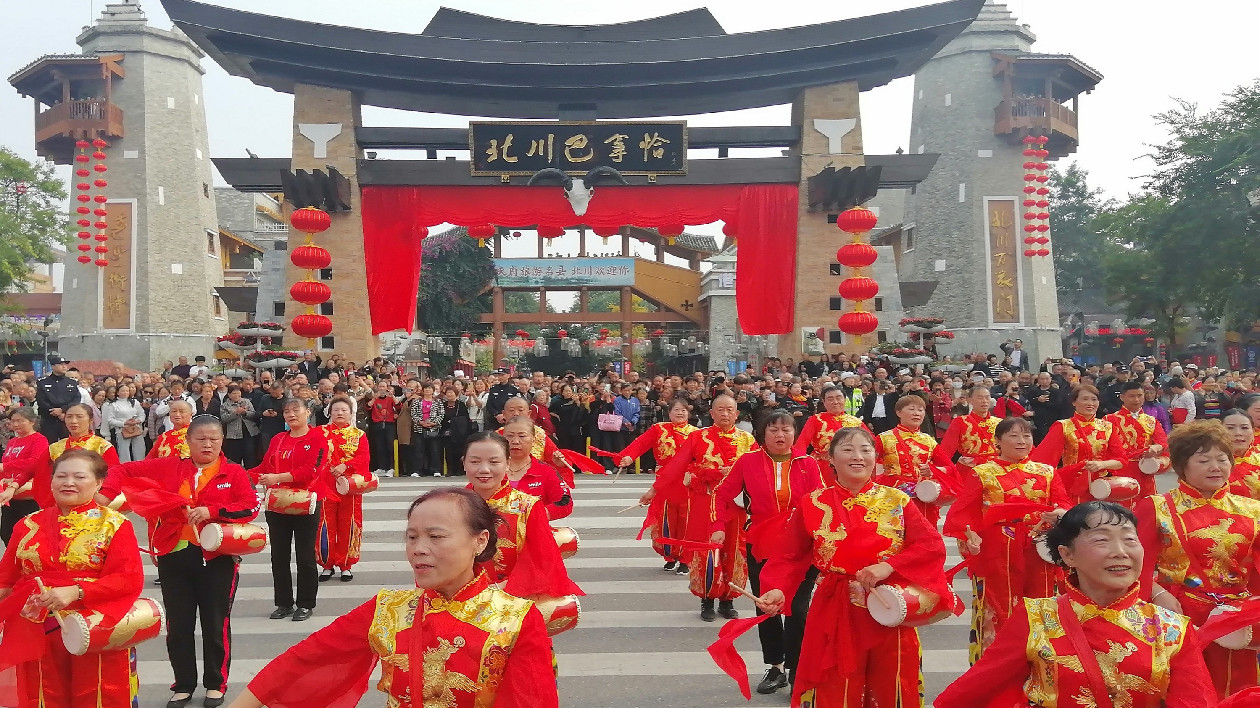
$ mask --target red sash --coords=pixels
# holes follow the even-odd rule
[[[1088,644],[1084,631],[1072,608],[1069,598],[1065,595],[1059,595],[1057,599],[1059,622],[1081,663],[1086,679],[1096,702],[1097,708],[1112,708],[1113,704],[1095,654]]]

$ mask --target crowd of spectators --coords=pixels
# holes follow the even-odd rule
[[[93,429],[116,446],[122,461],[141,458],[170,424],[170,402],[181,398],[193,405],[196,413],[220,416],[226,427],[225,455],[234,461],[253,466],[273,436],[286,429],[281,410],[286,398],[302,399],[311,410],[313,425],[328,423],[331,397],[342,392],[357,402],[357,424],[369,434],[373,470],[414,476],[459,474],[458,454],[470,432],[500,427],[506,400],[517,395],[529,403],[530,417],[562,448],[586,453],[588,444],[615,453],[652,425],[667,420],[668,407],[676,397],[688,401],[693,425],[708,425],[711,400],[725,393],[736,398],[740,427],[751,430],[756,418],[772,410],[785,410],[800,421],[821,410],[822,393],[833,386],[843,390],[846,412],[858,417],[876,434],[894,427],[896,400],[909,394],[923,398],[929,412],[923,429],[941,439],[953,419],[968,412],[963,391],[977,384],[992,389],[995,415],[1029,418],[1038,443],[1055,421],[1072,416],[1068,393],[1078,384],[1092,384],[1100,390],[1100,416],[1119,410],[1121,385],[1135,379],[1145,386],[1148,411],[1169,431],[1174,424],[1221,416],[1241,395],[1257,391],[1257,375],[1147,357],[1088,365],[1048,358],[1038,366],[1026,360],[1019,342],[1004,344],[1002,355],[978,353],[935,368],[898,365],[878,356],[838,355],[800,361],[773,358],[733,376],[719,371],[648,375],[635,371],[621,374],[611,364],[595,374],[494,371],[480,376],[452,375],[437,379],[406,372],[381,358],[361,367],[334,354],[325,361],[312,353],[286,370],[262,370],[249,377],[232,379],[207,367],[203,358],[166,363],[162,371],[129,375],[120,367],[103,377],[79,372],[54,355],[51,374],[36,382],[32,374],[6,367],[0,375],[0,408],[36,406],[44,433],[53,440],[65,436],[57,416],[62,406],[81,401],[93,409]],[[601,430],[600,415],[621,417],[620,429]],[[649,471],[655,466],[649,454],[640,464]]]

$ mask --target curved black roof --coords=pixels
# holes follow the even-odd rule
[[[953,0],[901,11],[794,28],[725,35],[707,11],[693,11],[644,21],[597,27],[566,27],[513,22],[448,10],[440,11],[423,34],[411,35],[321,24],[227,9],[188,0],[161,0],[174,23],[230,73],[286,93],[299,83],[355,90],[364,104],[419,111],[504,118],[551,119],[563,111],[585,111],[599,118],[629,118],[703,113],[791,103],[802,88],[852,80],[865,90],[911,74],[974,20],[985,0]]]

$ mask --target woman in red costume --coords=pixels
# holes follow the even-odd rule
[[[1046,537],[1054,559],[1068,570],[1064,594],[1051,598],[1025,598],[1017,607],[984,657],[933,701],[935,708],[1082,708],[1088,705],[1139,708],[1208,708],[1217,704],[1194,627],[1185,617],[1141,599],[1139,577],[1143,577],[1144,553],[1133,512],[1115,503],[1093,501],[1072,507]]]
[[[691,408],[684,398],[674,398],[669,409],[669,422],[654,424],[623,449],[618,463],[620,467],[629,467],[638,458],[650,450],[660,470],[677,454],[689,435],[699,429],[689,424]],[[654,551],[665,559],[664,570],[686,575],[690,570],[684,560],[683,549],[679,546],[660,542],[660,538],[671,538],[683,531],[687,514],[686,501],[675,502],[665,501],[660,516],[652,525],[650,531]]]
[[[17,497],[24,483],[19,483],[19,479],[30,479],[38,466],[49,457],[47,439],[36,432],[39,419],[33,408],[20,407],[12,409],[7,418],[15,435],[5,446],[3,456],[0,460],[0,508],[0,540],[7,546],[10,541],[13,529],[18,520],[38,510],[40,506],[33,500],[29,486]]]
[[[342,493],[343,489],[348,490],[347,476],[352,474],[371,475],[369,468],[369,448],[365,433],[353,424],[354,408],[352,400],[343,394],[331,399],[329,406],[330,423],[320,428],[328,438],[332,448],[329,470],[332,480],[324,480],[327,491],[323,503],[316,544],[316,559],[322,570],[319,576],[320,583],[329,580],[339,567],[341,583],[353,581],[352,566],[359,561],[363,528],[362,494]]]
[[[898,399],[894,406],[900,424],[875,438],[877,461],[882,464],[883,470],[876,478],[877,483],[897,488],[906,493],[932,526],[936,529],[940,514],[940,507],[936,504],[923,502],[915,497],[915,487],[919,481],[932,478],[934,474],[930,465],[933,451],[938,444],[934,437],[921,431],[920,427],[926,415],[926,406],[918,396],[909,395]],[[953,486],[957,483],[946,479],[946,484]]]
[[[502,434],[509,444],[508,479],[511,487],[539,498],[544,505],[549,519],[553,520],[567,517],[573,510],[572,496],[568,487],[560,477],[556,469],[531,455],[535,426],[531,418],[520,416],[507,421],[502,429]]]
[[[1145,551],[1142,580],[1144,598],[1186,616],[1197,626],[1201,626],[1218,606],[1235,608],[1260,591],[1260,574],[1255,567],[1260,553],[1260,502],[1230,493],[1228,487],[1234,454],[1228,432],[1216,421],[1201,421],[1177,428],[1169,438],[1169,454],[1180,485],[1170,492],[1142,499],[1136,510],[1139,536]],[[1215,642],[1205,643],[1203,653],[1218,699],[1258,684],[1256,649],[1231,650]]]
[[[1077,503],[1092,499],[1088,485],[1095,479],[1107,476],[1123,468],[1123,462],[1108,458],[1109,443],[1113,430],[1112,422],[1096,417],[1099,404],[1098,390],[1092,385],[1080,385],[1072,389],[1068,399],[1075,411],[1071,418],[1054,422],[1044,439],[1033,451],[1031,459],[1057,468],[1063,484],[1073,502]]]
[[[429,491],[413,503],[407,517],[406,554],[415,576],[416,589],[379,591],[375,597],[299,643],[268,664],[228,708],[342,708],[356,705],[367,691],[378,662],[382,666],[377,687],[395,708],[555,708],[558,700],[552,648],[542,616],[532,603],[493,587],[493,580],[480,566],[488,564],[496,550],[496,516],[476,494],[465,489],[443,488]]]
[[[849,414],[846,410],[847,399],[843,388],[838,385],[824,389],[822,396],[824,412],[812,416],[806,420],[794,445],[793,454],[799,456],[811,451],[828,485],[834,482],[828,460],[828,453],[831,438],[839,430],[849,428],[858,428],[867,429],[861,419]]]
[[[1138,496],[1126,504],[1131,507],[1139,500],[1156,493],[1155,474],[1168,471],[1167,437],[1163,427],[1154,417],[1144,411],[1145,392],[1140,382],[1128,381],[1120,387],[1121,410],[1105,417],[1106,421],[1111,423],[1113,432],[1110,440],[1108,458],[1122,461],[1123,467],[1113,475],[1137,479],[1140,489]],[[1150,473],[1144,472],[1143,467],[1150,469]]]
[[[844,429],[831,439],[830,460],[836,475],[836,483],[802,497],[775,552],[762,569],[760,579],[765,592],[757,601],[758,607],[771,615],[785,609],[787,593],[796,591],[811,565],[822,571],[806,623],[800,663],[794,675],[793,704],[829,708],[922,705],[918,630],[910,626],[887,627],[875,622],[864,605],[874,600],[866,593],[885,581],[912,584],[941,598],[943,608],[952,608],[957,601],[943,573],[945,549],[943,540],[903,492],[873,482],[876,459],[873,436],[863,429]]]
[[[134,698],[134,649],[126,648],[72,655],[66,650],[53,613],[68,610],[100,613],[113,622],[123,617],[133,606],[143,586],[143,570],[136,536],[130,522],[121,514],[94,502],[109,471],[100,454],[86,450],[71,450],[54,463],[50,486],[53,504],[17,522],[13,543],[7,545],[0,563],[0,623],[4,637],[0,645],[0,705],[28,708],[131,708]]]
[[[730,511],[720,504],[714,493],[729,474],[740,456],[758,448],[753,435],[735,427],[738,406],[731,396],[723,394],[714,398],[710,412],[714,425],[693,432],[670,463],[660,468],[652,488],[640,498],[640,502],[651,505],[647,518],[653,521],[661,516],[660,501],[654,501],[659,492],[662,501],[673,502],[686,499],[687,517],[685,540],[702,546],[692,553],[696,560],[689,567],[690,591],[701,599],[701,619],[714,622],[718,614],[728,619],[739,617],[732,600],[740,594],[729,585],[743,587],[747,581],[742,510]],[[727,519],[720,548],[710,547],[714,524],[721,518]]]
[[[574,485],[574,470],[560,450],[542,427],[534,425],[532,442],[529,453],[536,459],[545,463],[552,464],[561,474],[564,481],[571,489]],[[528,402],[520,396],[513,396],[504,403],[503,412],[497,417],[502,424],[517,417],[522,417],[530,419],[530,411]],[[503,436],[503,429],[499,428],[496,432]]]
[[[992,398],[990,390],[982,385],[972,385],[965,400],[971,406],[971,413],[951,420],[945,436],[933,451],[932,461],[943,468],[955,463],[954,456],[958,455],[955,468],[960,478],[965,479],[971,475],[974,467],[996,457],[995,440],[995,429],[1000,419],[991,416]]]
[[[789,411],[776,410],[767,414],[759,421],[756,438],[761,449],[741,456],[732,467],[731,472],[715,492],[720,517],[713,525],[710,541],[722,544],[726,527],[735,510],[735,498],[747,493],[750,519],[746,548],[750,587],[752,594],[761,593],[760,572],[800,500],[823,486],[817,462],[811,457],[793,454],[792,450],[796,429],[796,419]],[[758,693],[769,694],[788,685],[790,676],[797,668],[806,619],[817,570],[811,568],[793,594],[791,613],[783,619],[774,617],[760,623],[758,630],[764,661],[769,668],[757,688]]]
[[[48,455],[30,466],[26,467],[10,480],[20,487],[32,482],[32,497],[42,510],[55,506],[54,496],[51,491],[50,482],[53,463],[65,452],[72,449],[84,449],[100,454],[109,469],[119,464],[118,454],[111,444],[92,431],[92,409],[85,404],[78,403],[65,407],[63,420],[70,437],[51,443],[48,448]],[[101,497],[98,501],[108,501]]]
[[[1234,460],[1230,481],[1230,493],[1255,499],[1260,499],[1260,452],[1253,447],[1254,439],[1254,427],[1250,418],[1244,410],[1235,408],[1225,412],[1221,420],[1231,437]]]
[[[500,434],[481,431],[470,436],[466,444],[463,465],[471,487],[500,518],[496,531],[499,541],[491,562],[482,563],[492,582],[502,583],[505,591],[517,597],[536,598],[559,598],[571,595],[584,595],[580,588],[569,578],[544,508],[537,497],[512,488],[507,479],[509,444]]]
[[[944,534],[958,539],[960,549],[966,558],[973,588],[970,659],[975,664],[1023,598],[1051,597],[1056,593],[1057,569],[1038,554],[1033,535],[1048,528],[1071,504],[1052,466],[1031,461],[1028,456],[1033,447],[1031,424],[1024,418],[1006,418],[996,428],[998,457],[975,468],[973,476],[965,480],[958,499],[949,510],[943,529]]]

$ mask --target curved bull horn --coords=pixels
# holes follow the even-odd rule
[[[562,170],[555,168],[545,168],[537,172],[531,176],[527,184],[531,186],[538,184],[549,183],[553,183],[567,186],[572,182],[571,178]]]
[[[629,185],[627,181],[619,171],[609,166],[597,166],[588,171],[583,178],[583,183],[588,187],[592,187],[600,178],[608,178],[622,185]]]

